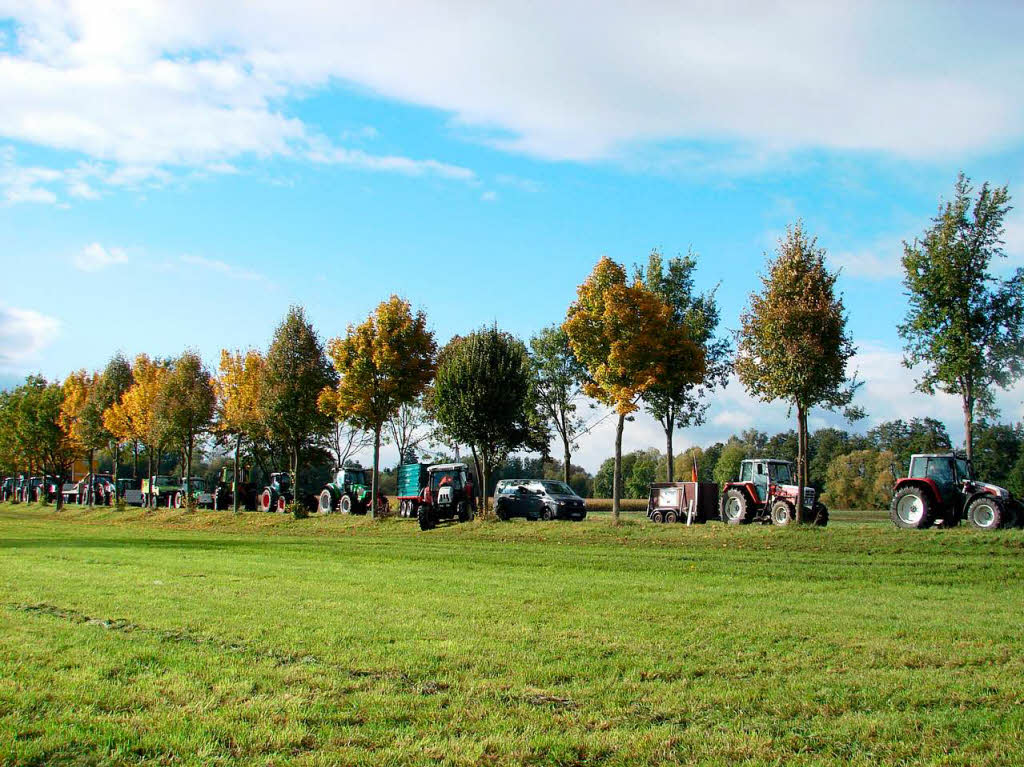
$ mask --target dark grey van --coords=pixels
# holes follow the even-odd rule
[[[497,483],[494,499],[494,507],[498,518],[504,521],[517,516],[532,520],[553,520],[558,519],[580,521],[586,517],[586,508],[585,501],[563,482],[554,480],[520,479],[503,479]]]

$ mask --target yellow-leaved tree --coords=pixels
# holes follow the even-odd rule
[[[436,348],[434,337],[427,327],[424,311],[413,312],[409,303],[393,294],[390,299],[381,303],[364,322],[356,326],[349,326],[345,338],[334,338],[328,345],[328,354],[340,378],[337,388],[325,388],[320,398],[321,409],[335,417],[372,432],[374,439],[371,503],[371,515],[375,513],[378,494],[379,451],[383,426],[404,405],[412,404],[424,391],[434,375]]]
[[[243,439],[252,441],[264,431],[261,404],[265,360],[258,351],[251,349],[244,353],[222,350],[218,374],[215,383],[217,398],[217,413],[215,429],[222,436],[234,439],[234,458],[232,500],[233,512],[238,513],[239,462]]]
[[[147,475],[151,480],[153,476],[153,456],[162,446],[163,435],[160,420],[157,416],[157,410],[168,369],[164,363],[150,359],[146,354],[137,356],[132,369],[133,383],[117,402],[104,412],[103,419],[107,429],[122,441],[137,441],[145,446],[148,460]],[[153,498],[146,498],[147,505],[151,505]]]
[[[88,457],[89,479],[86,490],[86,501],[90,507],[93,503],[95,486],[94,467],[95,451],[106,444],[108,434],[104,428],[102,411],[95,396],[99,378],[98,374],[79,370],[69,375],[62,385],[64,396],[60,412],[60,426],[65,431],[78,455]]]
[[[705,370],[704,352],[690,338],[685,327],[673,322],[672,308],[638,278],[629,284],[624,267],[609,258],[603,256],[585,282],[578,287],[576,299],[569,308],[564,327],[574,354],[587,371],[588,379],[583,388],[587,395],[614,409],[617,414],[613,484],[613,516],[617,522],[622,489],[621,460],[622,434],[626,418],[637,409],[644,394],[670,374],[677,380],[701,381]]]

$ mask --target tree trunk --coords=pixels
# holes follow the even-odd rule
[[[300,446],[300,442],[296,442],[293,449],[291,473],[292,473],[292,484],[293,500],[297,500],[299,496],[298,469]]]
[[[186,470],[185,485],[185,490],[186,506],[191,507],[192,496],[191,495],[191,479],[192,475],[191,468],[193,441],[194,439],[190,434],[186,441],[186,447],[185,466]]]
[[[481,461],[475,446],[471,446],[471,452],[473,459],[478,486],[483,480],[483,473]],[[481,496],[481,500],[482,502],[486,493],[486,488],[480,490]]]
[[[804,470],[805,444],[805,433],[804,429],[805,417],[805,410],[802,404],[797,404],[798,430],[797,475],[797,497],[795,500],[795,521],[800,524],[803,520]]]
[[[973,403],[966,396],[963,400],[964,423],[965,431],[965,439],[966,457],[970,462],[973,458]]]
[[[94,450],[89,450],[89,478],[87,486],[87,504],[89,508],[93,508],[94,498]]]
[[[613,485],[613,499],[612,507],[613,519],[616,524],[619,522],[620,500],[622,489],[621,462],[621,457],[622,437],[625,419],[625,415],[620,414],[617,421],[614,456]]]
[[[379,486],[378,472],[379,466],[379,453],[380,443],[381,425],[375,425],[374,434],[373,468],[371,484],[370,515],[371,518],[376,518],[376,509],[377,497]]]
[[[116,505],[118,498],[118,473],[119,461],[120,443],[116,441],[113,444],[114,455],[113,460],[113,470],[112,474],[113,478],[113,486],[114,490],[113,501]]]
[[[667,482],[674,482],[674,466],[673,443],[673,421],[669,420],[669,427],[665,429],[667,453]]]
[[[481,501],[482,517],[486,517],[487,513],[489,476],[489,464],[487,452],[484,448],[480,451],[482,480]]]
[[[564,460],[564,483],[569,486],[571,474],[571,445],[569,439],[565,436],[563,436]]]
[[[134,450],[133,473],[133,479],[138,480],[139,449],[139,444],[138,440],[134,440]]]
[[[63,491],[64,477],[63,473],[57,473],[55,477],[57,490],[56,503],[56,512],[61,512],[63,509]]]
[[[233,513],[238,515],[239,485],[239,461],[240,455],[241,433],[236,436],[236,442],[234,456],[233,479],[233,487],[232,491],[233,501]]]
[[[151,508],[154,506],[153,489],[153,449],[151,444],[147,450],[147,468],[148,472],[147,479],[147,507]]]

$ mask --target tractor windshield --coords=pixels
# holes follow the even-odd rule
[[[362,485],[367,485],[365,472],[358,470],[345,470],[344,475],[344,482],[349,484]]]
[[[172,484],[171,477],[163,475],[157,475],[154,479],[154,485],[168,485]]]
[[[958,458],[956,461],[957,474],[960,480],[972,480],[973,476],[970,463],[964,459]]]
[[[769,464],[772,481],[778,484],[793,484],[791,466],[787,463],[771,463]]]

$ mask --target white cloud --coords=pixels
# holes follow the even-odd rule
[[[228,277],[251,281],[266,280],[265,276],[257,272],[238,267],[221,260],[207,258],[189,254],[180,256],[181,263],[194,268],[216,273]]]
[[[896,14],[888,3],[636,3],[460,4],[457,9],[442,0],[364,4],[293,0],[255,4],[236,0],[68,0],[62,4],[21,0],[8,13],[17,21],[17,43],[0,54],[0,136],[73,151],[120,165],[197,167],[246,155],[296,155],[317,139],[317,131],[289,112],[296,99],[338,82],[358,85],[381,97],[442,110],[465,137],[540,157],[573,160],[615,159],[628,162],[652,143],[675,144],[664,156],[679,166],[703,163],[702,155],[736,155],[715,165],[730,173],[770,166],[770,157],[798,148],[877,151],[912,157],[941,157],[999,148],[1019,139],[1024,129],[1024,62],[1017,52],[1024,8],[1013,3],[964,6],[953,2],[902,6]],[[377,170],[409,172],[407,163],[340,152],[339,161]],[[657,167],[657,153],[645,163]]]
[[[306,154],[311,160],[318,163],[347,165],[366,170],[392,172],[413,176],[432,175],[452,180],[471,181],[475,180],[475,173],[470,169],[433,160],[416,160],[403,156],[370,154],[360,150],[355,150],[332,146],[318,140],[313,142],[313,148]]]
[[[20,370],[25,365],[36,361],[43,350],[53,342],[59,333],[60,324],[57,319],[33,310],[0,305],[0,370]]]
[[[828,259],[832,267],[841,268],[845,276],[874,280],[882,280],[902,277],[902,263],[901,259],[903,254],[902,241],[898,236],[877,240],[872,244],[859,249],[841,251],[829,254]]]
[[[79,270],[89,272],[96,272],[117,264],[127,263],[129,258],[125,250],[121,248],[107,248],[98,243],[93,243],[88,245],[73,257],[73,264]]]
[[[486,202],[490,202],[497,201],[498,197],[497,193],[492,190],[488,190],[481,194],[481,200]]]

